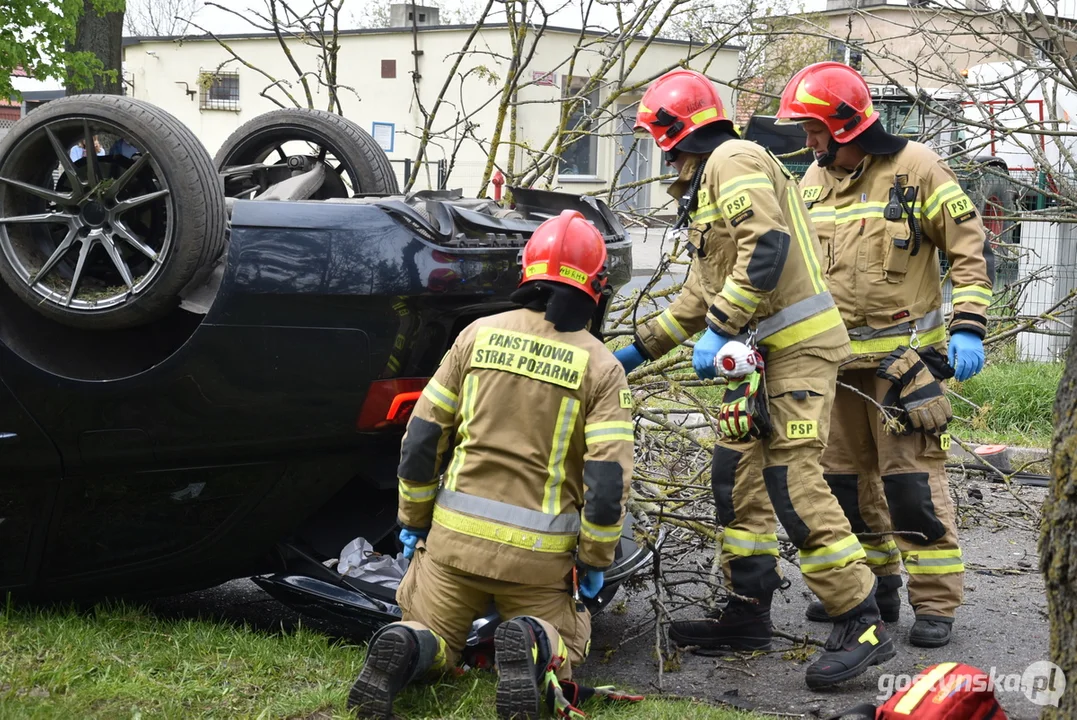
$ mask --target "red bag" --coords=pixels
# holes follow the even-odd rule
[[[995,695],[990,676],[979,669],[965,664],[949,662],[929,666],[907,686],[896,693],[881,706],[863,705],[852,708],[828,720],[837,720],[851,715],[872,718],[876,720],[1008,720]]]

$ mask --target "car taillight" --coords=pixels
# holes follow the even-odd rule
[[[373,382],[368,392],[357,421],[357,429],[361,431],[377,430],[405,426],[423,390],[430,378],[397,378]]]

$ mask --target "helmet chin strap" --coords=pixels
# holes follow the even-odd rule
[[[825,168],[831,166],[836,159],[837,152],[840,150],[841,146],[833,137],[831,137],[825,154],[816,158],[817,163],[820,167]]]

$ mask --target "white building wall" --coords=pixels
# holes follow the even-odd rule
[[[130,94],[166,109],[190,127],[213,155],[231,132],[250,119],[277,107],[262,91],[289,104],[280,90],[264,90],[276,79],[289,79],[288,90],[305,106],[305,93],[275,38],[228,38],[223,41],[251,67],[236,62],[229,51],[213,40],[147,40],[125,47],[125,73],[133,85]],[[339,82],[356,90],[340,92],[345,115],[370,133],[374,122],[394,123],[396,133],[390,158],[398,162],[416,155],[423,121],[422,111],[413,98],[414,43],[422,53],[418,58],[420,96],[424,109],[431,109],[471,28],[424,29],[413,37],[410,31],[377,31],[341,36]],[[463,188],[465,195],[475,196],[486,163],[488,142],[496,126],[498,99],[507,68],[511,40],[505,27],[481,30],[454,76],[432,130],[454,137],[464,129],[452,127],[460,116],[470,114],[474,126],[458,153],[448,186]],[[524,75],[528,81],[536,71],[553,73],[554,86],[533,85],[520,90],[517,129],[518,141],[534,148],[544,145],[557,125],[568,60],[579,40],[578,32],[546,31]],[[587,177],[555,177],[554,188],[581,193],[608,188],[624,158],[619,137],[602,137],[598,142],[596,173]],[[200,71],[213,71],[225,62],[224,70],[239,73],[239,110],[200,110],[198,83]],[[689,45],[657,41],[649,47],[627,78],[630,86],[685,60]],[[738,51],[723,48],[709,64],[708,73],[721,80],[732,80],[737,73]],[[598,67],[600,47],[579,52],[573,75],[587,78]],[[297,42],[288,44],[299,66],[305,70],[318,67],[317,50]],[[430,160],[449,159],[453,143],[440,138],[427,147]],[[329,94],[312,79],[311,90],[316,106],[327,110]],[[663,171],[660,155],[651,142],[646,149],[652,175]],[[647,190],[651,204],[663,205],[667,200],[663,185],[655,184]],[[381,78],[381,60],[396,60],[396,79]],[[626,64],[632,61],[643,41],[637,41],[620,55]],[[434,186],[437,168],[430,167],[430,183],[423,177],[415,189]],[[503,168],[508,158],[508,146],[503,145],[497,159]],[[616,101],[618,105],[638,100],[643,90]],[[731,90],[719,86],[723,99],[732,108]],[[507,118],[501,141],[508,141],[509,129]],[[611,89],[602,88],[600,102],[604,102]],[[397,162],[398,178],[403,176],[403,163]],[[522,166],[522,153],[517,153],[517,167]]]

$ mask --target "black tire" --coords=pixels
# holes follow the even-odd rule
[[[53,100],[17,122],[0,143],[0,176],[61,193],[65,187],[72,197],[85,192],[85,198],[101,199],[101,207],[111,207],[138,188],[142,194],[168,192],[115,215],[107,209],[107,222],[92,231],[108,237],[123,255],[123,263],[114,260],[103,243],[76,240],[69,250],[61,252],[55,235],[15,221],[0,223],[0,276],[13,292],[40,314],[67,325],[83,329],[102,330],[134,327],[158,320],[177,306],[181,289],[221,255],[226,239],[225,200],[213,162],[203,145],[185,125],[161,108],[125,96],[83,95]],[[86,183],[76,186],[48,133],[62,146],[78,140],[85,121],[94,137],[123,138],[139,152],[128,159],[112,151],[94,161],[101,180],[116,180],[126,167],[142,163],[120,193],[106,201],[109,183],[100,181],[93,192]],[[40,198],[11,183],[0,181],[0,215],[3,219],[36,212],[83,222],[85,209]],[[96,253],[103,253],[120,277],[120,265],[127,267],[127,276],[136,282],[99,290],[113,280],[92,274],[108,266],[88,261]],[[126,241],[115,228],[120,224],[155,254],[153,258]],[[76,248],[89,246],[86,266],[79,272]],[[89,180],[88,156],[76,160],[82,180]],[[44,259],[51,252],[59,259],[43,274]],[[69,289],[63,290],[65,267],[71,276]],[[54,296],[72,293],[67,305]],[[146,228],[146,236],[139,235],[132,224]],[[150,268],[136,277],[141,266]]]
[[[229,166],[246,165],[265,162],[274,151],[274,147],[286,142],[299,140],[317,143],[331,152],[345,167],[351,179],[350,193],[328,186],[314,198],[319,199],[370,194],[397,194],[399,190],[396,177],[388,157],[370,134],[348,119],[336,114],[319,110],[293,108],[273,111],[259,116],[241,125],[224,142],[215,155],[215,165],[221,173]]]

